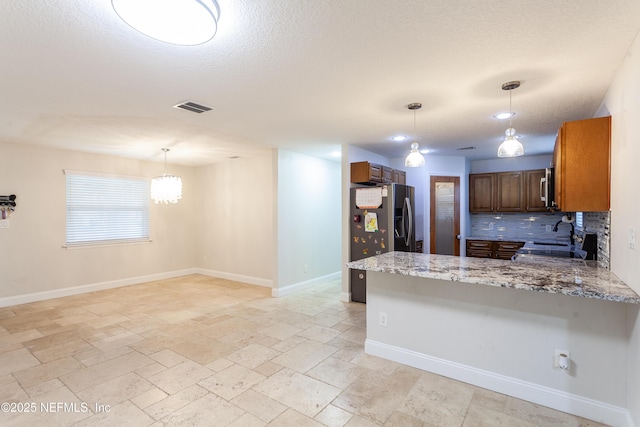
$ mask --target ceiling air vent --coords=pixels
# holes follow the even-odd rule
[[[212,110],[212,108],[192,101],[188,101],[172,106],[175,108],[181,109],[197,113],[201,113]]]

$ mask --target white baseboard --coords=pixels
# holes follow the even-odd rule
[[[316,285],[320,283],[339,279],[341,276],[341,270],[327,275],[311,279],[303,282],[299,282],[294,284],[282,287],[272,289],[272,297],[281,297]]]
[[[195,271],[199,274],[206,275],[206,276],[218,278],[235,281],[258,286],[269,287],[271,288],[273,284],[272,280],[237,274],[219,271],[200,268],[196,268]]]
[[[544,386],[454,362],[367,339],[365,343],[365,353],[400,363],[477,386],[578,416],[613,426],[626,427],[635,427],[628,409]]]
[[[351,293],[349,292],[341,292],[340,298],[341,302],[351,302]]]
[[[91,284],[75,286],[52,290],[7,297],[0,298],[0,307],[4,307],[34,302],[80,294],[126,286],[153,281],[166,279],[194,274],[197,274],[196,269],[186,269],[154,274],[135,277]]]

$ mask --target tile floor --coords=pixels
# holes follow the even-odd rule
[[[269,289],[195,275],[0,309],[0,401],[10,404],[0,412],[0,425],[155,426],[168,425],[217,426],[598,426],[596,423],[365,354],[363,350],[365,335],[365,305],[339,302],[340,283],[336,281],[286,297],[271,298]]]

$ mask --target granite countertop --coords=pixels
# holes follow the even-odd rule
[[[427,278],[533,291],[558,294],[634,304],[640,304],[640,296],[610,271],[598,267],[596,262],[576,259],[545,257],[530,255],[522,255],[515,261],[402,252],[391,252],[347,263],[349,268]]]

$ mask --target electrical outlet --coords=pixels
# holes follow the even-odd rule
[[[635,228],[629,228],[628,241],[628,245],[629,249],[635,250],[636,240],[636,233]]]
[[[546,227],[546,232],[552,232],[553,230],[553,226],[549,224],[547,224]]]
[[[570,361],[571,360],[569,351],[565,350],[556,349],[554,355],[554,367],[556,368],[568,370],[569,369]]]
[[[380,312],[379,315],[379,325],[383,327],[387,327],[388,326],[388,322],[387,313],[383,312]]]
[[[0,228],[9,228],[9,220],[5,219],[6,220],[0,220]]]

